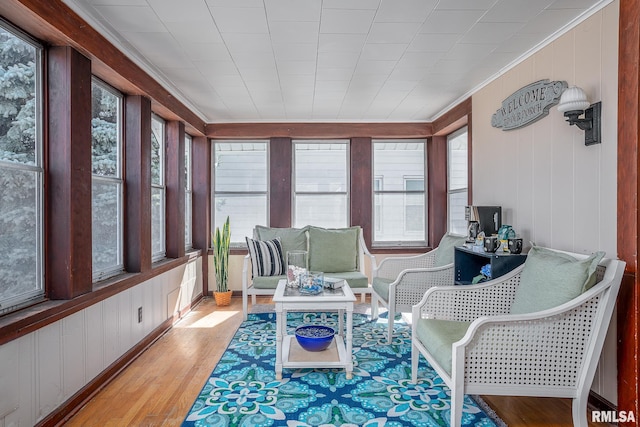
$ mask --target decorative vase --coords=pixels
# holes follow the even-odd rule
[[[222,292],[214,291],[214,296],[216,303],[217,306],[226,306],[230,305],[231,302],[232,290],[227,290],[229,291]]]
[[[302,279],[307,274],[308,256],[308,251],[290,251],[286,253],[287,263],[287,285],[290,287],[300,287]]]

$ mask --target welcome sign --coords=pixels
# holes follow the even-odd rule
[[[540,119],[548,114],[548,110],[554,105],[558,103],[563,91],[568,87],[566,81],[557,81],[541,80],[523,87],[511,95],[503,101],[501,106],[492,117],[491,122],[492,126],[504,130],[511,130],[526,126]]]

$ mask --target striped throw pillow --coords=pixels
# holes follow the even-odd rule
[[[282,246],[280,238],[266,241],[254,240],[246,236],[246,240],[252,263],[252,268],[253,276],[273,276],[285,274],[284,260]]]

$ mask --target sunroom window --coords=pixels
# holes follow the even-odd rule
[[[153,114],[151,125],[152,130],[151,141],[151,219],[152,245],[152,260],[157,261],[165,257],[166,253],[165,212],[166,197],[165,176],[165,122],[159,117]]]
[[[348,140],[336,140],[326,141],[319,141],[294,141],[294,227],[301,227],[311,225],[325,227],[347,227],[349,220],[349,179]]]
[[[425,140],[374,140],[373,145],[374,204],[373,219],[374,227],[373,232],[374,238],[373,244],[380,246],[410,246],[426,244],[425,164]]]
[[[464,235],[467,233],[467,222],[465,219],[465,207],[468,201],[468,135],[467,126],[457,131],[447,137],[448,189],[448,231],[453,234]]]
[[[92,265],[94,281],[103,279],[123,271],[123,185],[122,162],[122,95],[95,79],[92,83]]]
[[[43,275],[43,200],[42,125],[42,47],[16,29],[0,20],[0,310],[0,314],[12,311],[33,300],[42,298],[44,294]]]
[[[214,227],[222,227],[227,217],[230,217],[231,242],[233,247],[246,247],[245,236],[252,237],[254,225],[268,225],[268,145],[266,141],[220,141],[214,142],[213,163],[214,191],[212,215]]]

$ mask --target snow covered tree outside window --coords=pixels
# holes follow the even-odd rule
[[[122,96],[103,84],[94,80],[92,84],[92,238],[93,281],[104,279],[123,271],[123,253],[122,249],[123,233],[123,209],[122,205],[123,193],[122,170],[122,137],[121,126]]]
[[[41,48],[17,31],[0,21],[0,314],[14,310],[24,303],[43,296],[43,265],[42,242],[43,230],[42,205],[43,182],[41,128],[42,99],[41,94]]]
[[[152,256],[153,262],[165,257],[166,253],[165,230],[165,178],[164,174],[165,154],[165,122],[159,117],[153,114],[151,126],[152,130],[151,137],[151,194]]]

